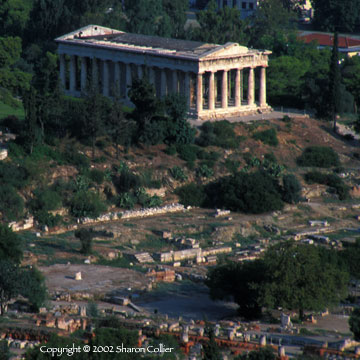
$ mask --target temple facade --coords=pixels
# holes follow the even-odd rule
[[[134,78],[146,77],[154,86],[158,97],[173,93],[183,94],[187,100],[189,115],[194,118],[205,119],[223,118],[258,112],[265,112],[271,109],[266,102],[266,68],[268,64],[268,57],[271,52],[249,49],[236,43],[228,43],[224,45],[211,44],[128,33],[95,25],[90,25],[56,39],[60,61],[60,78],[65,94],[79,97],[86,89],[90,81],[105,96],[113,96],[116,92],[125,102],[130,104],[128,92]]]

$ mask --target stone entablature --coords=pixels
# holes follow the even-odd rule
[[[132,34],[94,25],[90,25],[56,39],[60,61],[60,78],[65,92],[70,95],[79,96],[85,91],[90,80],[106,96],[113,96],[116,88],[125,102],[129,102],[128,91],[133,79],[147,76],[155,88],[157,96],[161,97],[171,93],[182,93],[188,100],[189,114],[194,117],[204,119],[223,117],[253,112],[271,110],[266,101],[266,68],[268,64],[268,57],[271,52],[249,49],[236,43],[221,45]],[[259,89],[256,95],[255,77],[259,77]]]

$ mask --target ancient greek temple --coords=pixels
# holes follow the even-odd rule
[[[251,49],[235,43],[228,43],[221,45],[133,34],[94,25],[90,25],[56,39],[60,61],[60,78],[65,93],[72,96],[81,96],[86,90],[89,83],[94,84],[103,95],[113,97],[115,93],[123,99],[124,103],[130,103],[128,92],[134,78],[146,77],[154,86],[157,96],[161,97],[172,93],[180,93],[186,97],[190,117],[202,119],[219,119],[258,112],[265,112],[271,110],[266,101],[266,69],[270,52]]]

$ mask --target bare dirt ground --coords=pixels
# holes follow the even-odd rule
[[[130,288],[139,290],[146,288],[148,281],[144,274],[128,269],[105,266],[97,265],[75,265],[57,264],[47,267],[39,267],[40,271],[45,275],[47,286],[50,292],[58,291],[71,293],[84,292],[94,295],[95,294],[103,294],[115,289],[125,289]],[[75,280],[75,275],[77,272],[81,272],[82,280]]]

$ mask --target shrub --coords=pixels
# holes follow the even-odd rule
[[[104,172],[103,172],[100,170],[96,169],[92,169],[88,174],[89,179],[96,183],[100,185],[101,184],[103,183],[105,176]]]
[[[12,221],[20,219],[22,217],[24,209],[24,202],[22,198],[18,194],[13,186],[4,184],[0,186],[0,211],[3,217],[7,221]]]
[[[134,206],[136,202],[136,200],[135,196],[131,193],[130,192],[126,192],[119,195],[116,202],[118,207],[128,209],[133,209]]]
[[[177,147],[177,151],[181,159],[188,162],[194,162],[197,158],[197,147],[193,145],[189,145],[187,144],[185,145],[178,145]]]
[[[50,189],[38,189],[34,191],[35,196],[30,203],[30,208],[31,208],[33,212],[40,211],[38,210],[45,211],[45,212],[57,209],[62,206],[62,201],[61,197],[57,192]]]
[[[240,137],[237,137],[234,131],[234,125],[226,120],[221,121],[213,122],[206,121],[201,127],[201,133],[196,142],[197,144],[204,147],[213,145],[214,146],[218,146],[224,148],[237,148],[240,142]]]
[[[199,165],[201,166],[196,169],[197,176],[207,178],[212,177],[214,174],[213,170],[207,166],[207,165],[203,163],[203,164]]]
[[[171,145],[169,146],[163,151],[167,154],[171,156],[173,156],[177,153],[176,148],[176,146],[175,145]]]
[[[226,208],[235,211],[239,211],[247,213],[262,213],[270,211],[282,209],[283,205],[281,197],[281,189],[277,181],[268,174],[262,171],[258,171],[254,173],[238,173],[231,176],[221,178],[217,182],[206,185],[205,191],[207,198],[206,205],[211,207]]]
[[[302,189],[301,185],[295,175],[291,174],[290,174],[283,176],[283,193],[282,200],[286,202],[291,204],[300,202],[301,197],[301,189]]]
[[[176,180],[181,182],[185,182],[188,178],[186,174],[184,173],[183,169],[178,166],[174,166],[173,168],[169,169],[169,171],[172,177]]]
[[[272,146],[277,146],[278,144],[277,133],[275,129],[273,128],[267,130],[261,131],[254,133],[253,137],[255,140],[259,140],[265,144]]]
[[[77,230],[75,233],[75,237],[79,239],[81,243],[81,247],[80,252],[86,255],[92,253],[92,243],[96,233],[94,232],[92,228],[88,229],[82,228],[84,229]]]
[[[340,177],[334,174],[325,174],[318,171],[313,171],[305,174],[304,178],[307,183],[316,183],[326,185],[332,188],[334,188],[339,197],[340,200],[344,200],[348,198],[349,196],[349,188]]]
[[[114,184],[116,187],[119,193],[122,193],[127,192],[131,190],[139,188],[142,184],[140,176],[134,174],[128,170],[124,169],[123,169],[120,174],[117,178],[115,178]]]
[[[0,183],[10,185],[18,189],[20,189],[24,187],[28,184],[29,178],[29,174],[28,172],[24,167],[20,166],[16,166],[16,165],[12,163],[8,163],[0,162]]]
[[[77,151],[70,147],[68,147],[64,153],[63,155],[65,160],[70,164],[74,165],[79,168],[87,168],[90,166],[90,162],[89,158],[85,155]]]
[[[88,217],[95,218],[99,216],[103,212],[106,210],[106,206],[100,198],[99,194],[89,191],[82,191],[76,192],[70,201],[70,210],[72,215],[79,218],[82,217]]]
[[[310,146],[305,149],[302,154],[297,160],[298,165],[303,166],[311,166],[324,168],[328,168],[334,166],[339,166],[340,164],[339,158],[337,153],[333,149],[329,147],[317,146]]]
[[[225,166],[228,171],[232,173],[236,173],[241,164],[239,161],[232,160],[230,159],[226,159],[225,162]]]
[[[147,194],[144,188],[139,188],[135,193],[137,201],[143,208],[156,207],[161,205],[162,203],[161,199],[157,195],[151,196]]]
[[[42,210],[35,212],[35,218],[39,225],[45,225],[49,227],[59,226],[62,221],[62,217],[59,215],[54,215],[46,211]]]
[[[176,189],[175,193],[179,196],[180,200],[181,203],[185,206],[203,206],[204,202],[206,198],[203,187],[198,185],[194,183],[191,183]]]

